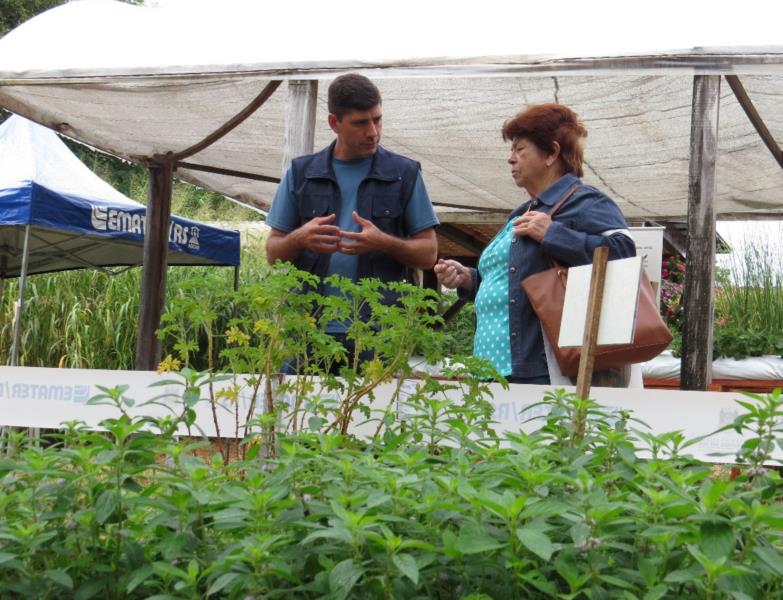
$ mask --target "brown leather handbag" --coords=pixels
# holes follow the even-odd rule
[[[594,368],[596,372],[615,367],[650,360],[667,348],[673,337],[660,315],[654,292],[645,271],[643,269],[639,289],[634,338],[631,344],[608,345],[595,347]],[[574,376],[578,374],[581,348],[560,348],[557,344],[559,337],[566,287],[568,268],[551,261],[554,267],[529,276],[522,281],[521,285],[541,323],[542,330],[549,340],[561,371],[565,376]],[[553,215],[572,194],[577,188],[571,189],[549,214]]]

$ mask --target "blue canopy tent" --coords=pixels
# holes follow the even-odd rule
[[[15,318],[11,365],[16,364],[26,276],[33,274],[85,268],[95,268],[111,272],[110,268],[142,265],[143,259],[146,208],[122,194],[96,175],[74,155],[53,131],[14,114],[0,125],[0,299],[4,280],[10,277],[20,277],[19,296]],[[172,215],[169,226],[168,265],[206,265],[239,267],[240,232],[226,230]]]

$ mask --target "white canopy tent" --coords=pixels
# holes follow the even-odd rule
[[[490,2],[471,15],[477,37],[481,26],[497,29],[482,51],[474,39],[449,26],[417,22],[404,40],[382,25],[368,28],[373,40],[360,48],[361,59],[345,59],[357,54],[358,38],[339,34],[343,12],[317,7],[331,3],[264,3],[265,25],[239,11],[249,3],[213,3],[221,9],[212,13],[196,11],[140,7],[107,0],[82,0],[48,11],[17,28],[0,41],[0,105],[117,156],[137,160],[189,148],[223,125],[252,101],[270,80],[321,79],[316,105],[315,147],[323,146],[333,137],[326,123],[325,94],[328,80],[341,73],[359,69],[377,81],[384,97],[385,145],[421,161],[429,193],[442,212],[450,207],[509,211],[521,202],[505,161],[508,146],[500,141],[500,124],[527,103],[557,100],[574,108],[588,125],[586,180],[607,190],[629,218],[684,217],[687,213],[689,141],[693,74],[739,74],[745,88],[777,140],[783,139],[783,46],[672,49],[650,44],[659,39],[681,44],[692,33],[678,28],[676,16],[669,17],[676,34],[652,27],[635,29],[650,33],[634,41],[614,24],[587,36],[600,42],[566,53],[554,50],[569,43],[566,35],[553,37],[547,28],[527,27],[519,37],[502,31],[508,5]],[[716,210],[721,216],[783,211],[783,171],[765,147],[728,86],[723,86],[721,100]],[[274,178],[281,176],[287,93],[281,88],[256,112],[221,139],[188,158],[186,162]],[[276,184],[178,167],[176,176],[267,210]],[[706,36],[710,41],[733,40],[758,44],[764,37],[766,19],[753,18],[754,31],[745,35],[733,14],[731,22]],[[313,12],[305,22],[300,12]]]
[[[710,215],[779,215],[783,208],[780,142],[783,138],[783,120],[778,109],[783,99],[783,46],[777,46],[779,20],[768,12],[760,19],[749,4],[736,6],[723,24],[703,10],[707,3],[660,2],[635,21],[620,25],[594,18],[590,3],[569,7],[567,15],[553,14],[554,8],[487,1],[467,13],[455,12],[452,4],[402,1],[375,14],[363,4],[263,3],[264,20],[246,14],[249,3],[214,3],[212,13],[189,9],[190,2],[171,9],[135,7],[107,0],[81,0],[46,12],[0,39],[0,105],[103,150],[154,166],[169,165],[178,176],[266,210],[281,171],[292,155],[324,144],[332,138],[325,121],[325,92],[329,79],[348,71],[361,71],[377,81],[384,98],[384,145],[421,161],[427,186],[444,224],[495,221],[522,200],[510,179],[499,131],[502,122],[528,102],[559,101],[575,108],[588,127],[586,179],[611,195],[630,219],[685,218],[694,194],[692,166],[695,78],[711,77],[714,110],[710,120],[721,125],[714,156],[715,176],[700,193],[710,199]],[[729,86],[718,87],[720,75],[728,76],[740,96],[743,87],[760,117],[753,123]],[[726,4],[712,4],[712,11],[725,11]],[[274,94],[278,81],[289,82]]]

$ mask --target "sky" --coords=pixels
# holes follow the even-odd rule
[[[562,0],[555,2],[488,0],[461,3],[450,0],[396,0],[392,3],[351,0],[301,0],[282,2],[254,0],[146,0],[146,5],[189,13],[194,20],[198,14],[218,19],[242,12],[243,20],[236,26],[243,32],[256,32],[260,39],[280,31],[304,44],[318,37],[317,31],[327,27],[333,35],[330,43],[351,53],[369,56],[389,38],[399,40],[402,32],[405,44],[432,56],[440,56],[446,51],[472,55],[521,53],[552,54],[636,52],[682,49],[701,46],[752,45],[773,45],[781,43],[780,24],[783,20],[783,2],[778,0],[656,0],[652,2],[601,0]]]

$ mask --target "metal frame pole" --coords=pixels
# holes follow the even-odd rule
[[[19,282],[19,297],[17,301],[14,317],[13,338],[11,354],[9,366],[18,366],[19,345],[21,333],[21,323],[23,315],[24,303],[24,298],[26,283],[28,266],[29,250],[29,242],[31,226],[29,224],[25,226],[25,235],[24,239],[22,263]]]

